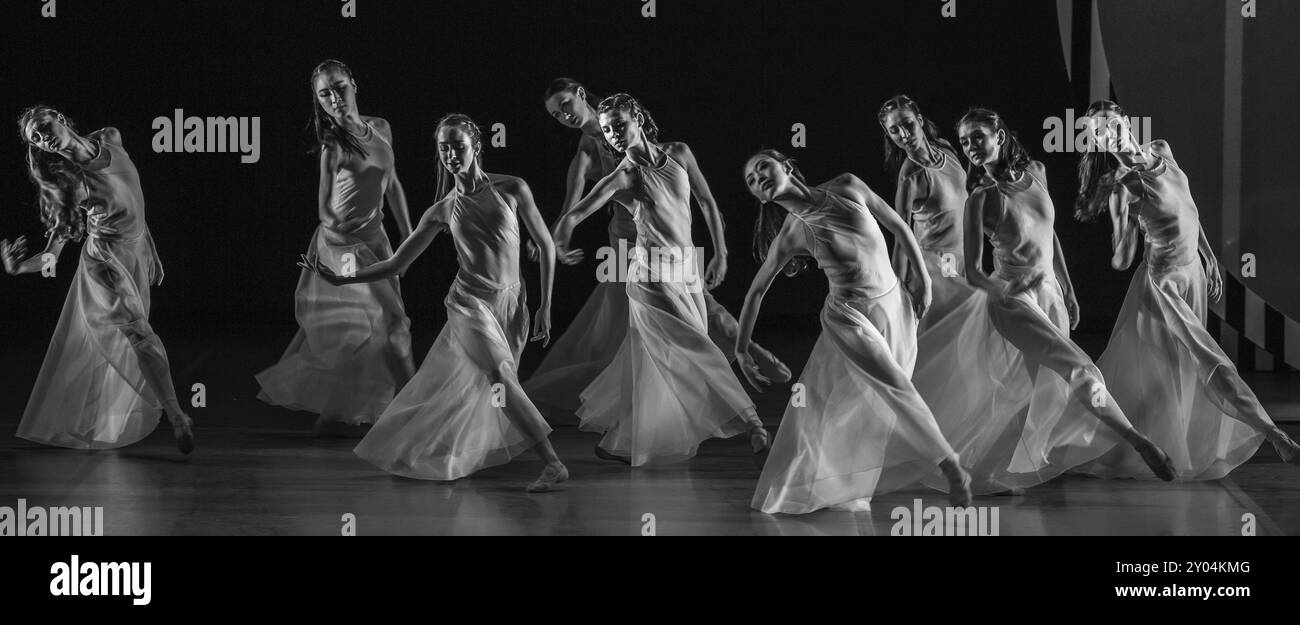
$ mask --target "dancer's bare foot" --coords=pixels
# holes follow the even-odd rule
[[[940,463],[940,468],[947,478],[949,487],[949,501],[951,507],[967,507],[971,505],[972,497],[971,487],[972,479],[968,472],[961,468],[955,456]]]
[[[1158,478],[1164,481],[1173,481],[1178,476],[1171,460],[1167,454],[1150,440],[1144,437],[1133,442],[1133,446],[1143,460]]]
[[[759,424],[755,424],[750,431],[750,437],[751,445],[754,455],[754,461],[757,467],[761,470],[765,463],[770,450],[771,442],[769,433],[763,425]]]
[[[1300,444],[1298,444],[1279,428],[1275,428],[1273,432],[1269,433],[1268,437],[1278,455],[1284,463],[1291,464],[1300,465]]]
[[[991,479],[982,481],[973,485],[972,489],[978,491],[987,493],[989,496],[1002,497],[1024,496],[1025,492],[1024,488],[1010,486]]]
[[[632,464],[630,458],[614,454],[607,451],[597,445],[595,448],[595,454],[599,459],[621,462],[630,466]]]
[[[561,462],[553,465],[547,464],[540,477],[526,487],[526,491],[532,493],[539,493],[552,491],[556,485],[569,479],[569,473],[566,467]]]
[[[769,351],[756,345],[751,345],[750,353],[753,354],[756,363],[759,367],[761,372],[774,383],[781,384],[789,382],[792,378],[792,374],[789,368],[774,355]]]
[[[170,418],[174,436],[179,451],[183,454],[188,455],[192,453],[195,448],[194,436],[192,430],[193,421],[185,412],[180,412]]]

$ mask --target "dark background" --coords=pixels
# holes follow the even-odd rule
[[[550,78],[572,75],[602,95],[624,90],[640,98],[660,123],[663,139],[687,141],[697,156],[727,221],[731,273],[714,295],[736,314],[755,268],[748,251],[755,206],[738,173],[747,157],[760,147],[777,147],[798,158],[809,178],[819,182],[845,171],[854,172],[892,203],[895,181],[882,167],[881,132],[874,115],[883,101],[898,92],[913,95],[950,138],[955,120],[973,104],[1001,111],[1047,168],[1060,234],[1082,307],[1081,342],[1096,356],[1119,309],[1130,275],[1109,269],[1109,227],[1077,224],[1069,217],[1074,195],[1074,154],[1042,154],[1043,119],[1081,108],[1067,76],[1053,1],[958,0],[958,18],[943,19],[940,0],[873,2],[696,2],[657,0],[657,17],[644,18],[637,0],[447,2],[358,0],[358,18],[343,19],[338,1],[216,2],[58,1],[58,18],[42,20],[38,0],[5,6],[0,110],[13,117],[37,101],[57,106],[84,131],[116,125],[141,174],[151,228],[167,271],[166,282],[153,290],[153,324],[170,348],[180,387],[215,366],[241,381],[273,363],[294,332],[295,263],[317,224],[317,163],[306,128],[313,105],[308,73],[322,58],[342,58],[356,72],[360,112],[387,118],[394,128],[398,170],[415,220],[435,198],[434,124],[445,112],[464,111],[484,127],[505,123],[508,147],[485,147],[485,168],[527,179],[547,220],[555,219],[578,134],[549,119],[541,97]],[[0,336],[6,375],[1,418],[17,420],[65,297],[80,248],[66,249],[55,279],[0,276],[6,330]],[[261,116],[261,161],[242,165],[237,154],[153,154],[151,121],[180,107],[190,116]],[[443,237],[409,270],[402,285],[420,359],[445,318],[441,301],[457,268],[451,241]],[[26,177],[25,150],[15,131],[0,138],[0,237],[26,235],[34,248],[42,242],[34,189]],[[766,300],[757,338],[786,332],[814,336],[826,281],[818,274],[778,280]],[[558,269],[552,317],[558,337],[594,286],[594,264]],[[265,360],[223,359],[211,346],[257,341]],[[603,216],[583,225],[576,240],[589,250],[605,241]],[[791,124],[806,124],[808,147],[790,149]],[[536,305],[536,270],[529,267],[530,303]],[[812,341],[797,351],[780,355],[801,363]],[[696,242],[704,246],[708,230],[696,219]],[[533,346],[524,360],[526,372],[542,352]]]

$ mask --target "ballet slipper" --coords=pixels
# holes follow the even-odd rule
[[[175,440],[179,451],[183,454],[188,455],[192,453],[195,448],[194,436],[192,430],[193,420],[186,414],[180,411],[179,415],[171,420]]]
[[[753,451],[755,465],[761,470],[764,466],[769,453],[771,444],[770,435],[764,426],[758,424],[753,426],[750,432],[750,440]]]
[[[631,462],[630,458],[613,454],[605,450],[598,445],[595,448],[595,455],[601,459],[621,462],[630,466]]]
[[[1172,481],[1177,478],[1177,473],[1169,456],[1149,439],[1143,439],[1133,444],[1135,449],[1143,460],[1157,477],[1164,481]]]
[[[537,480],[528,485],[525,490],[531,493],[540,493],[552,491],[555,485],[568,480],[570,476],[566,466],[560,463],[558,470],[548,464]]]
[[[1275,428],[1274,432],[1269,435],[1269,439],[1273,446],[1276,452],[1284,463],[1296,465],[1300,465],[1300,446],[1283,431],[1279,428]]]

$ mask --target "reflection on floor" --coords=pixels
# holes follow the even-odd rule
[[[531,535],[636,535],[653,530],[658,535],[889,535],[895,531],[895,507],[912,510],[945,504],[939,493],[897,493],[875,499],[871,513],[825,511],[803,516],[769,516],[748,508],[757,475],[743,440],[710,441],[694,461],[678,466],[635,469],[598,460],[591,453],[596,436],[560,427],[553,436],[559,453],[567,460],[574,478],[562,492],[531,496],[521,489],[541,468],[532,457],[450,484],[396,478],[379,471],[351,454],[352,440],[312,438],[304,432],[211,428],[199,431],[200,451],[185,460],[173,450],[164,429],[136,446],[116,451],[88,452],[47,448],[13,438],[11,429],[0,434],[0,505],[15,507],[21,497],[31,506],[104,506],[105,535],[338,535],[346,513],[355,516],[358,535],[526,534]],[[1026,496],[977,498],[976,506],[998,506],[999,535],[1241,535],[1244,515],[1253,514],[1257,534],[1300,534],[1300,468],[1282,465],[1265,450],[1226,481],[1174,484],[1067,477],[1029,491]]]

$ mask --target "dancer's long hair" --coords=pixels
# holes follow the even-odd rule
[[[1080,221],[1094,221],[1107,209],[1105,204],[1095,200],[1101,180],[1118,168],[1117,160],[1105,151],[1090,150],[1085,152],[1080,160],[1078,168],[1079,188],[1075,203],[1075,218]],[[1097,100],[1090,105],[1085,116],[1090,117],[1097,113],[1111,111],[1122,117],[1126,116],[1124,110],[1115,102],[1108,100]]]
[[[601,114],[616,111],[626,111],[631,117],[642,116],[641,127],[648,141],[655,143],[659,143],[659,128],[650,112],[633,97],[625,93],[618,93],[603,99],[597,107],[597,114]]]
[[[362,159],[367,158],[368,154],[357,138],[337,123],[322,107],[317,99],[314,85],[315,79],[321,74],[335,69],[347,76],[355,88],[356,82],[351,69],[340,60],[328,59],[318,64],[312,71],[309,82],[312,94],[313,111],[312,124],[316,145],[313,152],[338,147],[346,154],[354,155]]]
[[[434,131],[434,142],[444,126],[456,126],[461,128],[470,138],[474,153],[475,163],[480,169],[484,169],[482,152],[481,128],[468,116],[461,113],[451,113],[441,118],[438,122]],[[439,155],[439,159],[435,197],[440,200],[448,195],[455,185],[454,175],[447,171]]]
[[[28,176],[37,188],[40,217],[48,235],[79,242],[87,232],[84,215],[80,209],[77,196],[84,179],[83,172],[61,155],[44,151],[32,144],[26,133],[27,126],[42,120],[56,120],[76,132],[75,123],[50,105],[35,105],[24,110],[17,119],[18,131],[27,149]]]
[[[765,261],[772,243],[779,233],[789,212],[777,203],[758,200],[758,214],[753,232],[752,245],[754,257],[760,262]],[[760,150],[750,157],[750,161],[757,156],[765,156],[791,168],[790,175],[806,185],[806,178],[799,168],[796,159],[788,156],[777,150],[765,148]],[[808,268],[814,259],[801,255],[792,259],[783,269],[786,276],[794,276]]]
[[[923,119],[922,129],[928,144],[937,148],[945,148],[955,156],[957,151],[950,142],[941,136],[938,126],[928,117],[923,114],[918,104],[911,98],[903,93],[891,98],[884,103],[879,111],[877,119],[883,131],[884,165],[886,170],[896,176],[899,172],[907,156],[905,151],[897,146],[890,138],[885,127],[885,122],[889,113],[899,110],[910,110],[915,116]]]
[[[961,125],[969,123],[987,125],[993,128],[995,133],[1000,130],[1005,133],[1006,141],[1001,148],[999,157],[1005,164],[1013,179],[1026,171],[1031,160],[1029,153],[999,114],[989,109],[972,108],[959,121],[956,126],[959,132]],[[968,193],[978,187],[984,175],[984,169],[968,162],[966,186]]]

